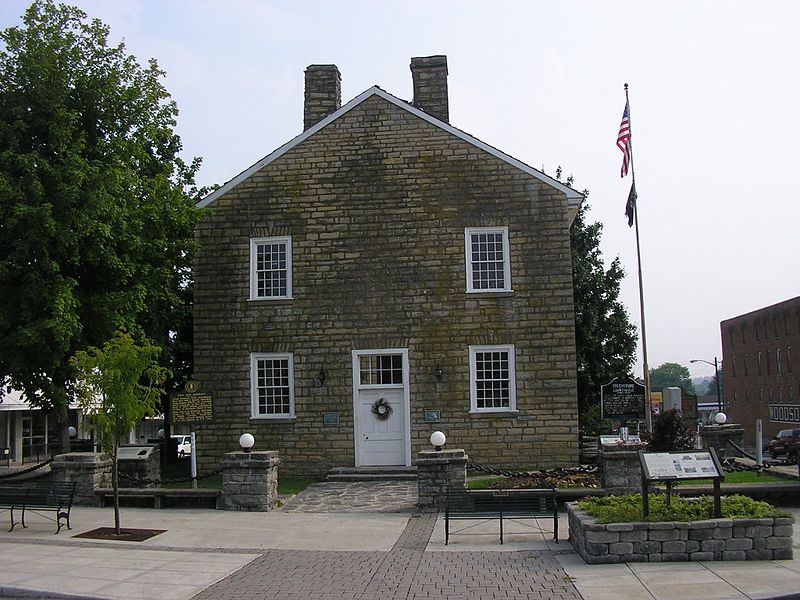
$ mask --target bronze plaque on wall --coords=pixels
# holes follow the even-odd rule
[[[200,393],[198,383],[190,380],[186,383],[184,391],[171,395],[171,424],[184,424],[208,422],[213,421],[213,409],[212,398],[210,394]]]

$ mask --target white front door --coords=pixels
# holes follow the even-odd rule
[[[353,350],[354,425],[356,466],[386,466],[401,465],[410,466],[410,418],[408,384],[408,354],[406,349],[385,349],[381,350]]]

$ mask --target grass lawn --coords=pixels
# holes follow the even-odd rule
[[[296,494],[304,490],[307,486],[316,481],[314,478],[303,476],[278,475],[278,494],[283,495]],[[190,468],[189,459],[187,458],[172,464],[162,465],[161,480],[168,480],[186,478],[190,477]],[[222,490],[222,475],[218,474],[210,477],[197,480],[198,488]],[[192,487],[191,481],[172,483],[164,482],[161,487],[173,489],[184,489]]]
[[[775,483],[784,483],[788,480],[779,476],[773,475],[766,471],[759,474],[753,471],[733,471],[725,474],[724,484],[757,483],[768,484]],[[468,480],[467,485],[468,489],[474,490],[487,489],[491,487],[494,482],[501,481],[510,481],[513,479],[499,476],[490,476],[488,477],[478,477]],[[708,479],[702,479],[700,480],[691,480],[675,481],[674,485],[712,485],[712,480]],[[566,483],[557,483],[556,487],[582,487],[568,482]],[[659,485],[663,485],[662,481]]]
[[[725,473],[725,478],[723,483],[730,484],[753,483],[786,483],[787,479],[765,472],[759,473],[752,471],[734,471]],[[712,485],[712,479],[702,479],[700,480],[685,480],[678,482],[681,485]]]

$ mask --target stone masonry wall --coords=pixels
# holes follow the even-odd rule
[[[463,449],[437,451],[433,450],[425,450],[418,453],[416,463],[418,470],[418,505],[421,510],[438,512],[444,509],[448,490],[465,491],[467,487],[466,478],[466,465],[469,459]]]
[[[600,524],[575,504],[567,504],[570,542],[586,563],[594,564],[629,562],[707,561],[714,560],[767,560],[792,559],[792,518],[736,519],[717,519],[689,522],[645,522]]]
[[[475,463],[501,467],[522,466],[535,468],[577,464],[578,447],[574,319],[568,210],[564,194],[512,166],[373,95],[215,201],[196,233],[201,246],[195,270],[195,377],[214,400],[214,422],[196,427],[200,473],[215,469],[224,452],[235,449],[237,436],[246,431],[256,436],[256,448],[279,449],[285,471],[314,473],[354,464],[353,387],[351,353],[353,349],[408,348],[410,373],[411,455],[428,446],[428,437],[435,428],[446,432],[449,447],[465,448]],[[468,346],[479,344],[515,344],[517,413],[470,414]],[[466,294],[464,227],[509,226],[512,293]],[[271,422],[251,419],[250,352],[293,352],[296,419]],[[293,299],[284,301],[249,301],[249,244],[252,236],[292,235],[293,254]],[[425,423],[425,409],[440,411],[440,423]],[[323,425],[325,412],[338,412],[339,424]],[[323,366],[328,377],[322,385],[317,376]],[[436,366],[442,369],[441,382],[435,377]]]
[[[112,460],[107,455],[90,452],[74,452],[55,456],[51,467],[54,481],[60,483],[67,483],[76,482],[76,490],[73,502],[75,506],[97,506],[101,504],[95,493],[95,489],[111,487]]]

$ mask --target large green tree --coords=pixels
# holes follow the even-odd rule
[[[599,402],[600,386],[617,376],[629,374],[635,358],[636,340],[636,329],[631,323],[626,309],[619,299],[620,285],[625,273],[616,257],[606,269],[600,247],[602,223],[586,223],[587,203],[583,203],[571,227],[571,240],[574,293],[579,407],[582,415],[592,405]]]
[[[23,16],[23,25],[0,31],[0,295],[0,383],[21,389],[33,404],[54,412],[62,428],[61,449],[67,447],[66,416],[68,403],[74,396],[74,371],[67,360],[77,351],[104,344],[118,328],[139,325],[147,336],[166,350],[163,360],[178,373],[188,368],[190,340],[185,339],[191,294],[192,233],[197,217],[192,198],[198,158],[186,165],[180,158],[181,141],[174,131],[177,109],[161,82],[164,74],[153,59],[144,67],[120,45],[108,44],[109,29],[98,20],[91,20],[79,9],[45,0],[36,0]]]
[[[650,370],[650,383],[652,391],[661,391],[667,387],[680,387],[685,393],[695,395],[696,393],[688,368],[677,363],[663,363],[662,365]]]

